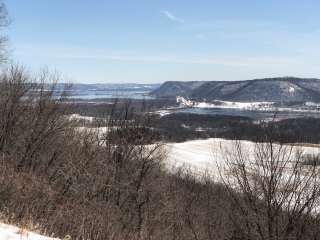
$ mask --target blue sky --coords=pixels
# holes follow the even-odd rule
[[[320,1],[284,0],[218,0],[65,0],[7,0],[6,2],[12,23],[9,29],[10,47],[14,61],[21,63],[35,71],[47,65],[50,69],[59,71],[66,81],[95,83],[128,82],[159,83],[170,80],[237,80],[278,76],[320,77],[320,68],[318,64],[320,53]]]

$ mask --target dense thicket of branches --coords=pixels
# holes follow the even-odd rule
[[[99,123],[101,131],[87,130],[75,126],[64,113],[63,94],[55,89],[56,76],[45,72],[35,79],[18,67],[12,67],[1,74],[0,81],[0,166],[0,213],[8,222],[30,226],[31,222],[36,230],[62,237],[68,234],[75,239],[210,239],[229,238],[232,234],[228,212],[230,207],[225,199],[226,193],[223,188],[212,184],[209,180],[203,185],[184,172],[169,174],[164,170],[163,161],[165,154],[161,144],[146,145],[157,135],[149,127],[149,120],[144,116],[135,114],[129,103],[119,109],[116,103],[106,114],[106,118]]]

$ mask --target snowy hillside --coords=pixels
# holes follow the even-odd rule
[[[217,138],[210,138],[212,139],[200,140],[196,140],[188,141],[180,143],[172,143],[168,144],[167,148],[168,156],[167,165],[170,169],[183,166],[191,169],[195,174],[199,174],[203,173],[207,171],[215,177],[219,177],[219,168],[224,166],[226,158],[226,153],[230,153],[234,150],[235,142],[236,141]],[[316,146],[311,147],[294,147],[295,150],[303,151],[303,154],[309,154],[316,155],[320,154],[320,148]],[[252,157],[254,153],[255,143],[248,141],[240,141],[242,148]]]
[[[307,101],[320,102],[320,79],[297,78],[293,77],[281,77],[277,78],[269,78],[240,81],[215,81],[201,82],[203,81],[195,82],[166,82],[150,94],[160,97],[174,97],[178,96],[189,97],[198,101],[209,100],[218,100],[240,102],[275,102],[279,103],[286,102],[305,102]]]

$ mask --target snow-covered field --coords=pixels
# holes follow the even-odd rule
[[[59,240],[56,238],[46,237],[35,233],[29,232],[20,228],[13,226],[5,224],[0,223],[0,240]]]
[[[188,141],[180,143],[169,143],[167,146],[167,155],[168,153],[167,164],[168,168],[171,169],[177,167],[186,167],[193,171],[196,174],[200,174],[205,172],[209,172],[211,174],[215,177],[219,177],[219,169],[223,169],[226,159],[227,155],[232,153],[235,149],[236,142],[232,140],[228,140],[219,138],[210,138],[212,139],[200,140],[196,140]],[[302,151],[303,154],[307,154],[316,155],[320,154],[320,147],[313,145],[311,146],[294,146],[294,151]],[[253,156],[255,147],[255,143],[248,141],[240,141],[241,147],[245,152],[249,156]],[[289,144],[287,148],[290,148]]]
[[[236,156],[237,152],[236,144],[240,144],[242,151],[241,157],[247,165],[246,166],[248,171],[251,167],[262,174],[262,176],[267,176],[268,170],[261,168],[256,164],[255,157],[258,153],[256,150],[268,144],[258,144],[248,141],[235,142],[231,140],[219,139],[213,139],[188,141],[181,143],[173,143],[168,145],[168,154],[167,165],[171,171],[175,171],[175,167],[185,167],[191,171],[188,172],[193,174],[201,180],[202,175],[208,176],[218,182],[223,180],[227,180],[229,184],[236,184],[231,186],[237,189],[239,186],[236,180],[232,176],[228,176],[229,172],[226,168],[227,157]],[[313,184],[320,184],[320,179],[317,177],[310,181],[310,175],[304,175],[303,171],[307,168],[301,168],[300,174],[296,175],[292,171],[293,169],[289,166],[293,166],[295,161],[295,152],[298,151],[303,155],[312,155],[319,156],[320,152],[320,146],[314,145],[308,145],[300,144],[280,146],[275,144],[273,148],[275,155],[279,154],[279,161],[283,161],[284,165],[278,165],[284,168],[284,172],[278,176],[284,184],[283,187],[286,187],[288,183],[292,183],[299,178],[299,189],[303,188],[304,194],[300,194],[294,191],[287,197],[283,198],[283,195],[279,194],[279,200],[284,201],[282,206],[286,209],[296,207],[294,199],[298,199],[304,203],[304,198],[309,198],[308,191],[312,193]],[[315,202],[316,206],[312,209],[311,213],[316,215],[320,213],[320,202]],[[264,156],[265,152],[259,152],[260,156]]]

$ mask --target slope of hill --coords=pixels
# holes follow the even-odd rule
[[[315,102],[320,102],[320,79],[311,79],[301,78],[286,77],[282,78],[270,78],[250,80],[240,81],[220,81],[198,82],[167,82],[151,93],[158,97],[177,96],[183,96],[199,100],[213,100],[236,101],[244,102],[255,101],[280,102],[304,102],[308,101]]]
[[[185,82],[173,81],[169,81],[164,83],[160,86],[160,87],[151,92],[151,94],[157,97],[168,97],[185,96],[189,96],[192,92],[192,91],[196,89],[205,83],[204,81],[197,81]]]

